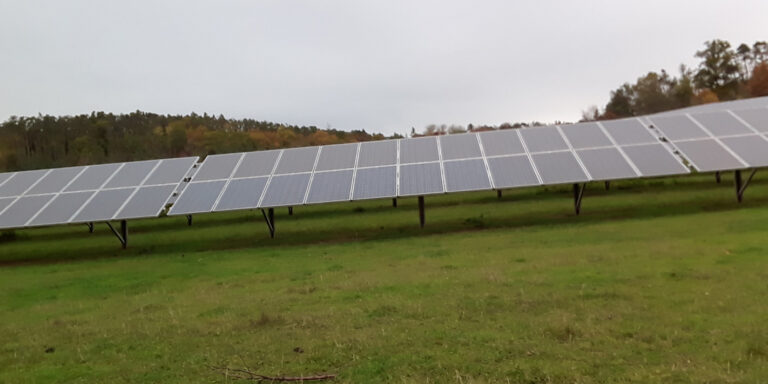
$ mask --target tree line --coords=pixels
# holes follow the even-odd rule
[[[704,42],[704,48],[694,54],[699,60],[697,67],[691,69],[681,63],[678,76],[673,76],[664,70],[657,72],[652,71],[640,77],[633,83],[626,82],[610,93],[610,98],[603,109],[593,106],[582,112],[582,121],[620,118],[654,113],[701,104],[753,97],[768,96],[768,42],[759,40],[751,45],[743,43],[734,48],[728,41],[717,39]]]
[[[228,119],[223,116],[199,115],[194,113],[187,115],[164,115],[138,111],[128,114],[116,114],[101,112],[72,116],[58,116],[42,115],[27,117],[13,116],[0,125],[0,171],[10,171],[129,161],[197,155],[203,156],[212,154],[314,145],[323,145],[384,139],[384,135],[358,130],[348,132],[332,129],[320,129],[314,126],[299,126],[249,119]]]

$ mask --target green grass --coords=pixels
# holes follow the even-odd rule
[[[83,225],[17,231],[0,239],[0,383],[143,382],[229,382],[207,366],[247,367],[263,375],[339,374],[336,382],[577,383],[633,382],[640,383],[768,383],[768,242],[768,183],[758,175],[741,205],[736,203],[730,179],[717,186],[710,176],[615,183],[608,193],[596,184],[587,189],[580,217],[573,214],[570,190],[563,188],[508,190],[500,202],[490,192],[427,197],[427,227],[419,229],[415,199],[403,199],[395,210],[388,200],[296,208],[294,217],[277,210],[277,238],[272,241],[258,212],[198,215],[190,228],[181,217],[129,222],[129,248],[125,251],[102,224],[93,235]]]

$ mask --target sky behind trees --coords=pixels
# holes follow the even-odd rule
[[[725,39],[735,44],[766,39],[765,22],[768,6],[766,1],[521,1],[258,1],[143,1],[121,2],[85,1],[0,1],[0,121],[14,115],[73,115],[98,110],[118,113],[138,110],[176,114],[195,112],[349,130],[405,134],[432,124],[497,124],[507,121],[576,121],[588,105],[604,105],[612,88],[661,68],[675,74],[680,62],[695,67],[697,61],[692,55],[706,40]]]

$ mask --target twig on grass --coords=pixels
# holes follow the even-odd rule
[[[246,369],[242,369],[223,367],[210,366],[210,368],[221,372],[228,377],[241,380],[248,380],[260,382],[299,382],[316,381],[331,380],[336,378],[337,374],[326,374],[307,376],[270,376],[258,374]]]

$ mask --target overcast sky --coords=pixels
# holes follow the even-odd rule
[[[412,126],[421,131],[427,123],[484,124],[537,120],[546,122],[576,120],[589,105],[605,105],[610,90],[651,70],[666,69],[676,74],[679,63],[696,64],[693,54],[708,40],[721,37],[735,45],[768,39],[768,1],[680,1],[543,1],[359,1],[276,1],[60,1],[0,0],[0,121],[14,115],[87,113],[95,109],[118,113],[138,110],[176,114],[195,112],[349,130],[356,129],[387,133],[407,133]]]

